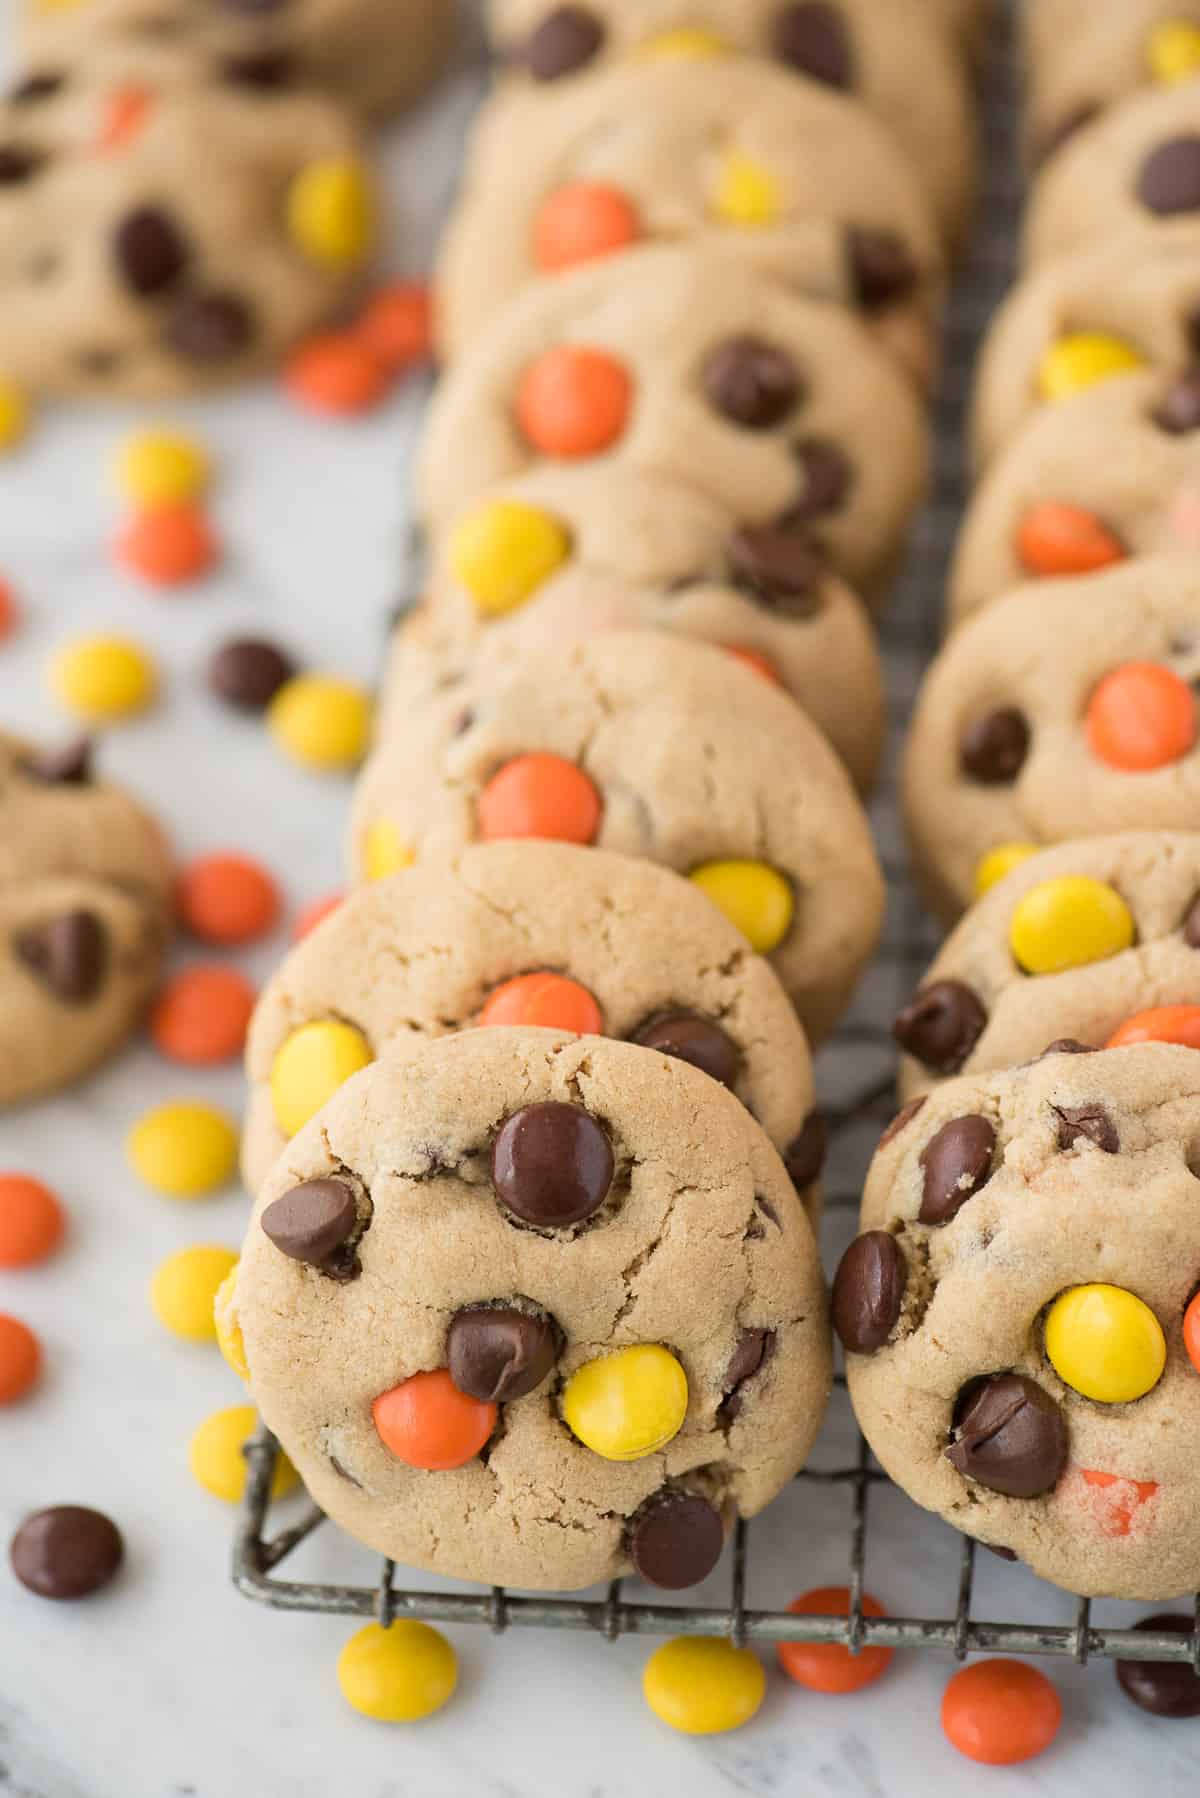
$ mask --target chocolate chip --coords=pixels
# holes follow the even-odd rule
[[[16,186],[32,178],[44,161],[44,156],[22,145],[0,145],[0,186]]]
[[[12,105],[34,105],[58,94],[66,86],[66,77],[59,71],[42,71],[29,74],[10,88],[7,98]]]
[[[969,1114],[952,1120],[942,1127],[926,1145],[919,1159],[924,1175],[922,1202],[918,1216],[921,1222],[931,1226],[944,1226],[953,1220],[966,1202],[978,1193],[991,1177],[996,1144],[995,1132],[991,1123],[981,1115]]]
[[[1015,781],[1027,757],[1030,740],[1030,728],[1024,715],[1017,708],[1007,707],[995,710],[973,720],[967,726],[960,741],[959,761],[963,773],[981,784],[992,786],[1010,784]]]
[[[1170,434],[1183,435],[1200,428],[1200,370],[1192,369],[1176,377],[1168,387],[1152,416],[1154,424]]]
[[[303,1182],[269,1204],[261,1216],[261,1226],[268,1239],[285,1256],[339,1279],[352,1278],[361,1270],[351,1245],[358,1234],[358,1208],[354,1191],[344,1180],[331,1177]]]
[[[827,85],[844,89],[852,87],[854,75],[852,46],[843,20],[834,6],[810,0],[806,3],[784,6],[772,25],[771,46],[774,54],[794,69]]]
[[[614,1175],[614,1154],[605,1130],[580,1106],[548,1101],[525,1107],[505,1120],[494,1142],[491,1160],[492,1181],[499,1199],[517,1218],[540,1227],[566,1227],[589,1218],[605,1203]]]
[[[595,15],[583,7],[564,4],[546,15],[523,45],[519,58],[530,75],[539,82],[550,82],[577,71],[593,59],[602,48],[606,37],[605,27]]]
[[[817,552],[798,532],[777,526],[738,528],[728,540],[727,549],[732,583],[768,609],[789,617],[811,617],[817,612],[825,568]]]
[[[77,910],[26,928],[15,936],[14,949],[17,956],[63,1003],[82,1003],[93,997],[101,985],[107,957],[107,935],[103,924],[93,913]]]
[[[1200,1716],[1200,1677],[1189,1662],[1163,1662],[1120,1659],[1115,1662],[1116,1677],[1124,1694],[1143,1710],[1160,1717],[1180,1719]],[[1146,1633],[1191,1636],[1195,1628],[1194,1618],[1179,1613],[1161,1613],[1140,1620],[1132,1627]]]
[[[910,295],[917,284],[919,272],[917,265],[902,237],[893,231],[853,227],[847,231],[846,245],[852,288],[858,305],[867,312],[879,311]]]
[[[1054,1488],[1067,1462],[1068,1442],[1066,1422],[1057,1404],[1037,1383],[1023,1376],[1010,1373],[991,1376],[966,1387],[956,1407],[953,1427],[956,1437],[944,1452],[956,1470],[988,1489],[1015,1498],[1034,1498]]]
[[[92,771],[93,744],[90,738],[82,736],[60,749],[38,751],[22,764],[23,772],[30,778],[49,785],[67,784],[72,785],[84,785],[90,782]]]
[[[803,477],[803,487],[800,497],[788,511],[786,522],[795,524],[837,513],[847,502],[854,486],[854,470],[848,458],[837,446],[822,440],[809,438],[793,445],[793,454]]]
[[[1111,1115],[1102,1105],[1093,1105],[1076,1108],[1053,1107],[1058,1118],[1057,1141],[1060,1150],[1069,1150],[1081,1138],[1093,1144],[1106,1154],[1117,1154],[1120,1148],[1119,1132]]]
[[[1200,134],[1180,135],[1158,146],[1143,161],[1136,184],[1137,197],[1145,207],[1158,216],[1171,216],[1200,209]]]
[[[662,1589],[677,1590],[700,1583],[717,1565],[723,1549],[724,1533],[721,1516],[706,1499],[686,1492],[664,1489],[646,1502],[631,1521],[627,1545],[629,1557],[641,1579]]]
[[[1035,163],[1039,168],[1074,136],[1097,118],[1101,109],[1097,103],[1084,101],[1080,103],[1052,124],[1043,132],[1035,150]]]
[[[1046,1047],[1038,1059],[1043,1059],[1054,1054],[1065,1054],[1078,1055],[1095,1053],[1096,1049],[1073,1038],[1057,1039]]]
[[[987,1013],[974,990],[960,980],[946,979],[922,988],[897,1016],[893,1025],[893,1036],[901,1048],[931,1071],[941,1075],[952,1075],[963,1067],[987,1026]]]
[[[113,239],[113,252],[119,269],[128,287],[140,297],[151,297],[165,292],[179,280],[189,260],[188,247],[180,231],[167,213],[159,208],[147,205],[132,210],[117,223]]]
[[[719,1419],[726,1424],[731,1423],[741,1412],[743,1402],[741,1390],[759,1371],[774,1349],[776,1341],[776,1332],[761,1329],[742,1332],[724,1377],[725,1396],[719,1409]]]
[[[459,1311],[450,1323],[447,1339],[447,1365],[453,1382],[460,1392],[481,1401],[499,1403],[519,1399],[534,1391],[553,1369],[557,1354],[556,1332],[547,1320],[509,1307],[497,1306]]]
[[[255,90],[273,92],[287,88],[293,82],[294,68],[292,59],[282,50],[265,51],[228,56],[220,63],[220,73],[226,81],[236,86],[249,87]]]
[[[835,1330],[846,1350],[862,1354],[873,1354],[885,1345],[900,1316],[907,1277],[906,1261],[893,1235],[879,1230],[862,1234],[847,1248],[835,1276],[832,1292],[832,1313]]]
[[[802,398],[803,388],[794,362],[787,353],[753,334],[743,334],[718,344],[707,356],[702,373],[703,386],[711,404],[722,416],[749,430],[768,430],[780,424],[791,413]]]
[[[17,1579],[36,1595],[53,1600],[71,1600],[86,1597],[108,1584],[118,1571],[123,1557],[123,1541],[118,1528],[107,1516],[91,1508],[63,1504],[28,1515],[16,1532],[10,1544],[10,1561]]]
[[[261,712],[295,671],[294,664],[285,652],[269,641],[255,638],[239,638],[228,641],[215,652],[209,664],[208,684],[217,697],[239,710]]]
[[[166,326],[166,337],[171,348],[192,362],[199,364],[215,363],[234,357],[246,349],[253,336],[252,316],[246,303],[236,295],[226,292],[208,291],[183,295],[173,306]]]
[[[289,0],[220,0],[220,4],[229,12],[254,17],[273,14],[289,4]]]
[[[1190,948],[1200,948],[1200,895],[1190,905],[1183,922],[1182,931],[1185,942]]]
[[[806,1121],[800,1133],[788,1147],[783,1157],[787,1171],[798,1191],[803,1191],[819,1180],[826,1159],[828,1144],[828,1130],[822,1112],[814,1111]]]
[[[928,1100],[922,1096],[907,1103],[892,1119],[880,1136],[876,1148],[876,1153],[888,1146],[893,1140],[901,1134],[923,1109]]]
[[[1000,1560],[1010,1563],[1015,1563],[1020,1559],[1015,1551],[1006,1546],[983,1543],[978,1544]]]
[[[633,1035],[632,1041],[693,1065],[727,1087],[733,1087],[741,1070],[742,1054],[738,1045],[715,1022],[692,1013],[680,1011],[663,1014],[650,1020]]]

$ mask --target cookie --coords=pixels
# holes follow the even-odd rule
[[[41,749],[10,735],[0,733],[0,1105],[22,1102],[68,1085],[113,1053],[135,1028],[157,984],[169,932],[171,868],[166,844],[158,827],[124,791],[94,776],[87,744],[56,750]]]
[[[212,6],[196,6],[193,0],[73,0],[48,6],[26,0],[19,23],[19,39],[25,73],[17,85],[17,95],[34,83],[37,89],[86,63],[108,43],[131,48],[169,44],[186,50],[215,76],[229,75],[270,91],[315,87],[354,111],[375,117],[385,117],[415,98],[438,75],[449,50],[456,20],[453,0],[261,0],[218,0]]]
[[[691,876],[771,962],[812,1036],[824,1036],[835,1021],[878,935],[884,892],[866,821],[847,774],[821,735],[788,697],[717,649],[647,633],[610,632],[577,645],[527,656],[505,682],[432,701],[378,747],[358,782],[351,831],[352,873],[360,879],[409,859],[421,864],[457,854],[470,842],[546,836],[646,858]]]
[[[895,1021],[895,1036],[904,1054],[899,1085],[906,1100],[952,1074],[975,1074],[1031,1061],[1053,1043],[1067,1040],[1089,1049],[1158,1038],[1200,1045],[1200,835],[1189,832],[1132,831],[1126,834],[1079,839],[1030,855],[978,900],[949,937],[918,988]]]
[[[631,1572],[668,1587],[690,1586],[712,1569],[730,1523],[767,1505],[802,1464],[818,1428],[832,1381],[823,1283],[810,1226],[774,1148],[735,1097],[689,1064],[626,1043],[533,1030],[470,1031],[430,1043],[418,1058],[380,1061],[345,1087],[291,1145],[265,1185],[246,1239],[233,1296],[255,1400],[322,1509],[358,1540],[403,1564],[490,1584],[570,1590]]]
[[[971,500],[957,544],[949,591],[949,621],[952,626],[1025,580],[1097,572],[1129,557],[1200,548],[1200,383],[1195,374],[1146,370],[1084,390],[1033,415],[993,459]]]
[[[1154,1599],[1192,1593],[1200,1579],[1195,1441],[1200,1430],[1200,1374],[1183,1345],[1183,1318],[1200,1278],[1200,1224],[1194,1168],[1200,1122],[1200,1057],[1190,1050],[1153,1044],[1085,1055],[1057,1053],[1023,1068],[959,1078],[941,1086],[884,1138],[868,1176],[858,1237],[839,1267],[832,1300],[856,1416],[881,1466],[916,1502],[989,1546],[1013,1552],[1039,1575],[1078,1595]]]
[[[202,388],[259,370],[344,304],[361,278],[371,239],[371,192],[356,133],[338,106],[312,93],[276,93],[236,79],[201,76],[190,58],[172,51],[102,48],[46,89],[9,98],[0,116],[0,337],[5,375],[38,390],[88,396],[153,397]]]
[[[428,1039],[480,1024],[530,1023],[620,1038],[675,1052],[721,1080],[741,1099],[809,1189],[821,1171],[810,1061],[802,1029],[777,979],[729,921],[691,883],[649,862],[553,842],[475,844],[442,866],[415,867],[358,890],[290,954],[261,994],[247,1044],[248,1103],[243,1165],[249,1189],[255,1193],[313,1100],[290,1075],[313,1025],[333,1020],[358,1032],[373,1058],[421,1050]]]
[[[443,241],[436,282],[439,343],[445,356],[454,356],[501,305],[540,275],[553,275],[650,242],[683,242],[728,249],[802,292],[854,308],[924,386],[932,376],[943,285],[942,251],[926,195],[889,136],[861,106],[830,89],[796,82],[781,70],[757,59],[701,60],[682,78],[675,62],[657,59],[617,64],[592,80],[539,92],[503,90],[485,107],[477,123],[458,204]]]
[[[861,790],[869,787],[877,770],[886,722],[881,663],[874,633],[860,600],[814,555],[803,534],[741,526],[725,509],[674,482],[613,471],[599,478],[588,469],[546,465],[469,505],[436,551],[426,602],[397,629],[387,664],[378,729],[383,737],[429,694],[503,678],[525,654],[581,640],[605,630],[653,629],[707,641],[728,649],[797,698],[838,751]]]
[[[427,520],[443,528],[487,489],[544,464],[567,462],[678,481],[756,525],[785,523],[802,528],[858,590],[874,592],[885,584],[901,555],[909,523],[925,489],[929,430],[914,386],[856,318],[841,307],[799,296],[734,257],[697,249],[655,247],[628,254],[617,281],[603,263],[531,285],[482,329],[435,393],[418,470],[418,501]]]
[[[917,702],[903,770],[904,804],[916,874],[941,915],[954,916],[972,900],[985,857],[1007,845],[1042,845],[1129,829],[1170,830],[1192,828],[1200,801],[1200,769],[1193,684],[1200,673],[1200,581],[1195,555],[1137,559],[1096,575],[1027,584],[965,622],[949,641],[926,676]]]
[[[977,372],[972,429],[973,460],[980,467],[1039,409],[1109,380],[1118,380],[1151,364],[1176,373],[1200,354],[1200,227],[1180,226],[1156,236],[1137,232],[1061,258],[1031,272],[1017,285],[992,322]]]
[[[629,56],[688,57],[688,80],[695,60],[734,53],[770,58],[808,81],[853,95],[889,129],[927,190],[947,240],[962,243],[974,200],[978,158],[972,97],[959,49],[926,0],[818,0],[796,5],[773,0],[608,0],[562,5],[550,0],[490,0],[488,15],[495,42],[509,69],[542,90]],[[918,87],[922,104],[912,103]]]

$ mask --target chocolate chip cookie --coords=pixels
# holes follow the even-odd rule
[[[885,1136],[867,1179],[859,1235],[839,1267],[832,1296],[835,1325],[846,1348],[849,1385],[858,1421],[884,1469],[915,1501],[987,1545],[1014,1552],[1041,1576],[1078,1594],[1157,1600],[1193,1592],[1200,1578],[1194,1442],[1200,1426],[1200,1369],[1186,1351],[1185,1318],[1200,1285],[1200,1194],[1195,1169],[1200,1138],[1200,1057],[1187,1048],[1152,1044],[1091,1054],[1054,1053],[1027,1067],[953,1079],[904,1114]]]
[[[776,1151],[742,1105],[717,1082],[677,1058],[607,1039],[505,1029],[466,1032],[429,1043],[418,1057],[380,1061],[348,1084],[293,1142],[263,1188],[241,1257],[230,1319],[241,1330],[254,1398],[317,1501],[351,1535],[404,1564],[489,1584],[571,1590],[634,1571],[661,1587],[688,1587],[711,1571],[733,1518],[759,1512],[801,1466],[819,1426],[831,1379],[824,1284],[809,1224]]]

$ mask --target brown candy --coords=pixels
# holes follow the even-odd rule
[[[530,1105],[510,1116],[501,1127],[493,1145],[491,1161],[492,1183],[501,1202],[520,1220],[541,1228],[567,1227],[588,1219],[604,1204],[611,1186],[615,1167],[612,1148],[605,1130],[581,1107],[554,1101]]]
[[[788,1147],[783,1157],[786,1169],[798,1191],[804,1191],[818,1180],[823,1170],[828,1148],[828,1131],[825,1119],[821,1112],[815,1110],[806,1121],[800,1133]]]
[[[1200,428],[1200,370],[1192,369],[1176,377],[1170,384],[1152,415],[1153,421],[1160,429],[1174,435],[1184,435]]]
[[[1058,1119],[1057,1140],[1059,1149],[1065,1151],[1073,1147],[1081,1138],[1092,1143],[1104,1153],[1117,1154],[1120,1148],[1119,1131],[1110,1113],[1101,1105],[1078,1107],[1054,1107]]]
[[[16,955],[58,999],[66,1003],[82,1003],[93,997],[102,983],[107,959],[107,934],[101,921],[92,913],[78,910],[29,927],[19,933],[13,941]]]
[[[802,386],[796,366],[788,354],[760,338],[747,334],[726,340],[711,351],[703,368],[703,383],[708,399],[718,413],[748,430],[768,430],[780,424],[796,407],[802,396]]]
[[[766,607],[789,617],[811,617],[817,610],[824,570],[821,559],[808,541],[793,529],[770,527],[741,527],[730,537],[727,548],[731,577],[735,586]]]
[[[227,361],[245,350],[253,337],[254,329],[252,316],[246,303],[236,295],[225,292],[210,291],[185,294],[172,307],[166,326],[167,341],[173,350],[191,362],[201,365]]]
[[[973,720],[964,730],[960,743],[960,765],[964,774],[983,785],[1006,785],[1015,781],[1027,757],[1030,740],[1029,724],[1023,714],[1015,708],[1001,708]]]
[[[254,638],[231,639],[217,650],[209,665],[208,680],[211,690],[226,703],[240,710],[255,712],[263,711],[274,696],[296,670],[287,654],[270,642]]]
[[[506,1306],[487,1306],[458,1312],[452,1320],[447,1334],[447,1363],[452,1381],[461,1392],[480,1401],[500,1403],[519,1399],[534,1391],[553,1369],[557,1355],[556,1334],[549,1320]]]
[[[38,751],[23,763],[23,772],[29,777],[49,785],[83,785],[91,781],[93,746],[91,739],[82,737],[57,750]]]
[[[302,1183],[269,1204],[262,1214],[261,1227],[271,1242],[283,1255],[339,1279],[354,1277],[361,1269],[351,1246],[358,1233],[358,1207],[354,1191],[344,1180],[330,1177]]]
[[[72,1600],[89,1596],[108,1584],[118,1571],[123,1557],[123,1540],[117,1527],[105,1514],[87,1507],[64,1505],[45,1509],[28,1516],[16,1531],[10,1546],[10,1561],[17,1579],[36,1595],[53,1600]]]
[[[900,1317],[907,1278],[905,1259],[894,1236],[878,1229],[859,1236],[846,1251],[836,1272],[832,1292],[832,1319],[838,1336],[847,1351],[872,1355],[885,1345]]]
[[[921,1096],[907,1103],[892,1119],[881,1134],[876,1147],[876,1153],[890,1145],[922,1111],[927,1101],[925,1097]]]
[[[606,34],[603,24],[587,8],[563,4],[546,15],[524,44],[520,58],[529,74],[538,82],[549,82],[577,71],[593,59],[603,46]]]
[[[188,247],[181,233],[169,215],[160,208],[147,205],[127,213],[116,225],[113,241],[113,253],[125,283],[138,297],[149,298],[163,293],[177,282],[183,273],[189,258]]]
[[[854,470],[848,458],[836,445],[820,439],[811,438],[802,440],[793,446],[793,452],[802,476],[803,484],[801,496],[788,511],[787,522],[796,524],[837,513],[848,501],[854,485]]]
[[[774,54],[792,68],[827,85],[844,89],[852,87],[854,75],[852,49],[844,22],[835,7],[817,0],[782,7],[772,27],[771,46]]]
[[[650,1498],[631,1520],[627,1545],[629,1556],[639,1576],[648,1583],[671,1591],[699,1584],[714,1568],[722,1555],[724,1532],[721,1516],[708,1501],[697,1495],[667,1488]]]
[[[1157,216],[1172,216],[1200,209],[1200,135],[1188,134],[1179,136],[1160,145],[1144,159],[1136,183],[1137,196],[1143,205]]]
[[[876,312],[911,294],[917,283],[918,268],[904,240],[895,232],[854,226],[847,233],[846,246],[852,286],[858,305],[867,312]]]
[[[1127,1697],[1141,1709],[1159,1717],[1179,1719],[1200,1717],[1200,1677],[1189,1662],[1164,1662],[1121,1659],[1114,1664],[1118,1684]],[[1146,1633],[1191,1636],[1195,1627],[1194,1618],[1178,1613],[1164,1613],[1143,1618],[1134,1625],[1135,1629]]]
[[[945,1451],[948,1460],[960,1473],[992,1491],[1016,1498],[1034,1498],[1054,1488],[1066,1465],[1069,1438],[1065,1420],[1056,1402],[1034,1381],[1011,1373],[991,1376],[968,1387],[960,1398],[954,1420],[955,1438]]]
[[[729,1088],[734,1086],[742,1067],[742,1054],[738,1045],[713,1021],[689,1012],[673,1012],[651,1019],[637,1031],[631,1041],[689,1063]]]
[[[992,1124],[983,1115],[971,1114],[954,1119],[944,1125],[926,1145],[919,1159],[924,1173],[923,1192],[919,1218],[922,1223],[936,1227],[950,1223],[969,1199],[976,1195],[991,1177],[997,1138]]]
[[[964,983],[956,980],[942,980],[921,989],[894,1020],[893,1036],[902,1049],[933,1072],[942,1075],[953,1075],[963,1067],[987,1025],[987,1013],[975,992]]]

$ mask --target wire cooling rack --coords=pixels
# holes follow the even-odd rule
[[[962,1537],[955,1608],[948,1616],[871,1618],[863,1613],[864,1572],[872,1491],[889,1484],[860,1436],[853,1456],[806,1468],[776,1505],[794,1509],[797,1532],[803,1532],[805,1502],[816,1486],[844,1490],[849,1613],[846,1618],[804,1616],[746,1605],[753,1526],[738,1522],[729,1559],[729,1599],[724,1605],[660,1604],[625,1597],[619,1580],[599,1599],[513,1594],[502,1588],[471,1592],[419,1590],[397,1583],[397,1566],[385,1560],[374,1586],[283,1580],[276,1570],[318,1530],[334,1528],[315,1505],[289,1526],[269,1535],[270,1483],[279,1448],[265,1429],[247,1446],[248,1479],[233,1552],[232,1579],[243,1596],[276,1609],[374,1619],[385,1625],[401,1617],[502,1630],[525,1627],[590,1631],[613,1642],[625,1635],[709,1635],[751,1640],[949,1650],[960,1659],[977,1650],[1064,1657],[1187,1662],[1200,1673],[1200,1595],[1196,1599],[1192,1634],[1093,1626],[1090,1601],[1058,1596],[1069,1623],[986,1622],[972,1616],[976,1544]],[[893,722],[888,767],[894,771],[918,682],[937,645],[945,575],[968,492],[963,446],[972,368],[985,327],[1010,282],[1021,193],[1017,148],[1013,61],[1007,40],[993,61],[984,111],[986,180],[979,241],[948,312],[943,390],[936,414],[937,461],[932,502],[920,521],[909,566],[883,628]],[[895,1052],[889,1028],[896,1011],[918,984],[938,941],[907,877],[894,789],[886,785],[873,810],[873,822],[888,878],[890,902],[884,941],[849,1017],[820,1057],[819,1074],[830,1134],[826,1205],[832,1222],[857,1210],[862,1180],[877,1134],[894,1109]],[[830,1411],[848,1413],[843,1378]],[[847,1430],[825,1431],[844,1441]]]

